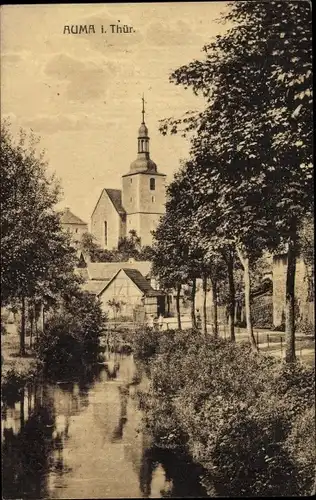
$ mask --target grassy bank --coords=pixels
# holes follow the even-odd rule
[[[253,353],[247,345],[206,337],[195,331],[172,331],[158,334],[146,330],[135,333],[134,342],[135,357],[143,363],[150,380],[149,389],[140,393],[141,406],[145,411],[145,424],[154,437],[155,443],[159,448],[169,448],[186,453],[205,471],[202,480],[210,495],[216,494],[222,496],[264,496],[305,495],[311,492],[314,480],[315,462],[315,415],[314,400],[315,394],[314,369],[300,364],[287,365],[271,357]]]

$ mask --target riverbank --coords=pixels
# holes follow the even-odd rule
[[[150,389],[141,393],[141,402],[145,415],[146,426],[151,432],[158,447],[188,452],[194,462],[204,468],[203,482],[210,496],[218,495],[227,497],[246,496],[264,496],[305,495],[311,493],[314,476],[315,450],[315,414],[314,401],[315,393],[314,368],[305,366],[301,363],[287,364],[268,356],[259,355],[251,351],[249,346],[222,339],[212,340],[195,331],[173,331],[154,336],[147,332],[139,332],[135,337],[135,354],[145,365],[150,381]]]

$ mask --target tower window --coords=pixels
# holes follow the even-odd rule
[[[108,233],[107,225],[107,221],[104,221],[104,242],[105,246],[107,246],[108,236],[107,231]]]
[[[132,185],[132,179],[131,177],[130,182]]]
[[[150,178],[150,190],[155,190],[155,180],[154,178]]]
[[[155,198],[156,197],[152,196],[152,202],[155,202]]]
[[[131,203],[133,199],[134,198],[130,197],[130,201]]]

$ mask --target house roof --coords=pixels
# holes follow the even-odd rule
[[[85,280],[89,280],[89,276],[87,268],[83,268],[77,267],[75,269],[75,273],[79,276]]]
[[[125,210],[122,205],[122,194],[121,190],[115,189],[111,189],[105,188],[104,190],[108,195],[117,212],[121,215],[125,215],[126,214]]]
[[[97,295],[105,288],[105,283],[104,281],[94,280],[87,280],[82,286],[82,290],[85,291],[86,291],[92,294]]]
[[[151,261],[135,261],[133,262],[109,262],[87,263],[87,267],[89,278],[92,280],[96,280],[109,281],[121,268],[128,269],[135,269],[139,271],[142,275],[146,277],[150,274],[151,266]]]
[[[62,212],[61,219],[60,219],[62,224],[70,224],[83,225],[87,226],[87,223],[72,213],[68,207],[66,207]]]
[[[123,268],[123,270],[126,274],[143,293],[147,296],[158,296],[165,295],[160,291],[154,290],[151,286],[149,282],[137,269],[127,268]]]
[[[145,276],[149,275],[151,263],[150,261],[135,261],[137,262],[99,263],[89,263],[87,269],[80,269],[80,271],[87,271],[88,276],[84,277],[88,280],[82,285],[82,289],[96,295],[98,295],[110,285],[122,269],[128,277],[140,290],[147,297],[161,296],[165,293],[153,289]],[[144,277],[140,270],[134,267],[140,264],[146,273]]]

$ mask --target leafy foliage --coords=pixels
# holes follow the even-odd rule
[[[1,218],[1,239],[2,243],[1,260],[2,271],[1,275],[2,301],[6,303],[19,299],[23,296],[30,297],[48,295],[53,296],[67,285],[71,286],[75,280],[73,273],[75,261],[75,253],[70,244],[69,238],[61,229],[59,216],[54,209],[56,203],[59,199],[60,189],[54,178],[47,175],[43,154],[36,155],[36,139],[32,136],[28,139],[22,130],[17,144],[10,135],[8,123],[3,123],[1,131],[1,183],[2,195]]]
[[[44,334],[39,338],[36,348],[39,359],[44,363],[46,372],[52,376],[65,377],[71,377],[79,373],[84,368],[97,361],[99,350],[99,338],[101,334],[105,319],[98,301],[87,292],[78,292],[62,302],[54,313],[47,321]]]
[[[127,261],[131,258],[138,260],[150,260],[151,256],[151,247],[147,246],[140,246],[140,240],[135,230],[130,230],[129,236],[121,238],[118,244],[118,248],[110,250],[104,249],[97,243],[95,238],[92,234],[88,233],[83,234],[80,245],[82,250],[90,256],[92,262],[122,262]]]
[[[274,250],[282,243],[287,243],[289,250],[285,319],[287,336],[286,359],[291,362],[295,359],[294,342],[295,323],[294,312],[294,287],[295,259],[298,251],[297,234],[302,219],[313,212],[312,161],[312,49],[311,10],[309,4],[300,2],[257,2],[242,1],[229,3],[229,11],[220,20],[231,25],[223,35],[219,35],[204,47],[205,57],[174,70],[169,80],[178,85],[182,85],[205,97],[205,109],[199,113],[187,113],[180,119],[169,118],[161,123],[162,134],[182,132],[191,139],[191,161],[196,172],[195,181],[190,190],[198,200],[195,217],[202,238],[216,237],[235,246],[245,272],[245,299],[248,331],[252,340],[251,312],[246,304],[250,302],[248,267],[264,250]]]
[[[217,339],[206,338],[197,331],[159,332],[153,341],[152,348],[146,343],[146,351],[142,347],[137,355],[148,363],[150,380],[149,390],[141,395],[142,405],[146,412],[145,419],[147,426],[153,434],[156,445],[188,452],[194,460],[204,468],[204,483],[212,495],[214,486],[217,495],[226,496],[251,496],[294,495],[310,493],[314,474],[314,465],[304,448],[304,432],[298,433],[299,422],[304,422],[304,429],[311,431],[310,445],[315,438],[315,427],[313,417],[314,393],[315,389],[314,370],[297,365],[283,365],[268,357],[256,355],[248,346]],[[146,336],[139,335],[135,340],[143,345]]]

